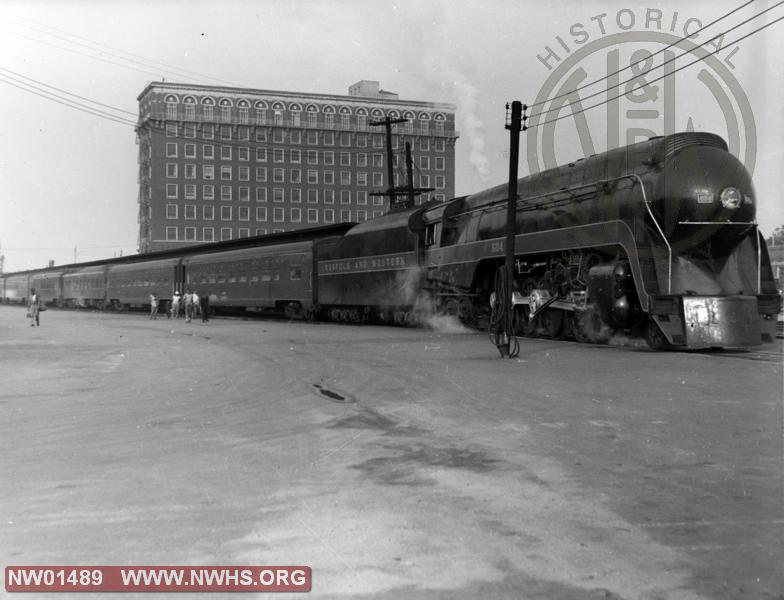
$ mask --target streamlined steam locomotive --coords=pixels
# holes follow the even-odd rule
[[[719,136],[705,133],[678,133],[599,154],[519,180],[516,208],[513,296],[515,326],[519,335],[575,338],[580,341],[604,341],[617,332],[645,337],[653,348],[749,347],[773,341],[781,299],[776,290],[766,246],[755,222],[755,196],[750,176]],[[119,259],[2,276],[0,283],[4,301],[23,301],[32,286],[47,303],[116,307],[144,305],[150,292],[163,296],[189,288],[210,296],[212,306],[284,311],[289,314],[354,322],[373,320],[410,324],[433,312],[454,315],[477,327],[485,324],[495,299],[496,275],[504,264],[508,187],[503,185],[450,201],[400,209],[358,225],[345,224]]]
[[[617,330],[644,336],[653,348],[745,347],[774,341],[776,316],[780,306],[765,243],[755,223],[755,197],[750,175],[718,136],[705,133],[679,133],[599,154],[519,180],[516,216],[514,301],[517,333],[557,338],[568,334],[581,341],[604,341]],[[399,212],[355,226],[318,257],[319,304],[345,309],[347,305],[366,314],[369,308],[383,315],[422,302],[422,297],[439,311],[473,322],[488,312],[497,274],[504,261],[508,186],[503,185],[447,202]]]

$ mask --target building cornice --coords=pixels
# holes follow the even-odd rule
[[[273,98],[290,101],[307,102],[325,102],[339,104],[360,104],[364,106],[371,104],[376,104],[380,106],[413,107],[455,112],[456,106],[449,103],[443,103],[384,98],[316,93],[296,92],[236,87],[188,84],[164,82],[150,82],[138,96],[136,100],[140,102],[144,97],[154,91],[164,93],[168,92],[181,94],[191,92],[195,94],[236,97],[241,96]]]

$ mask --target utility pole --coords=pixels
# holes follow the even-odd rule
[[[393,119],[388,117],[382,120],[370,121],[370,126],[385,126],[387,157],[387,190],[383,192],[371,192],[370,196],[388,196],[390,201],[390,210],[402,208],[410,208],[414,206],[414,200],[416,195],[434,190],[436,188],[416,188],[413,184],[413,161],[411,157],[411,150],[410,143],[406,142],[406,157],[407,183],[405,187],[394,187],[393,165],[394,159],[392,152],[391,127],[392,124],[408,122],[406,118],[399,118]],[[397,201],[399,195],[408,198],[402,202]]]
[[[502,357],[514,358],[520,350],[516,347],[512,347],[512,341],[514,337],[514,318],[513,295],[516,219],[519,143],[520,131],[525,129],[523,112],[526,108],[518,100],[511,103],[511,118],[509,123],[504,126],[510,131],[510,154],[506,230],[505,257],[504,271],[497,280],[500,284],[496,290],[496,302],[498,313],[498,326],[501,331],[497,339],[497,345]]]

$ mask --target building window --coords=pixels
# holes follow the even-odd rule
[[[209,144],[205,144],[203,147],[203,158],[207,160],[214,160],[214,146]]]
[[[367,203],[367,192],[365,191],[358,191],[356,192],[357,196],[357,204],[360,205],[366,205]]]
[[[185,198],[187,200],[196,200],[196,184],[186,184],[184,192]]]
[[[238,217],[240,221],[248,221],[250,218],[249,206],[238,206]],[[226,207],[229,208],[231,207]]]
[[[178,167],[177,163],[166,163],[166,178],[178,178]]]
[[[177,123],[166,123],[166,137],[177,137],[178,128]],[[175,116],[170,118],[176,118],[176,107],[174,107]],[[171,109],[171,105],[167,107],[167,113],[170,107]]]
[[[340,221],[346,223],[351,221],[350,214],[350,210],[341,210],[340,213]]]
[[[325,151],[323,154],[323,159],[324,157],[323,164],[326,165],[334,165],[335,161],[334,156],[334,152],[330,151]]]
[[[310,184],[318,184],[318,171],[309,169],[307,172],[307,183]]]
[[[292,203],[301,203],[301,189],[299,188],[291,188],[290,191],[290,199]]]
[[[249,147],[240,147],[236,150],[238,150],[238,159],[241,161],[249,161],[250,150]]]
[[[273,182],[277,183],[281,183],[285,182],[285,170],[282,168],[274,168],[273,171]]]
[[[230,122],[231,118],[231,107],[227,106],[221,106],[220,109],[221,117],[221,121],[226,122]]]
[[[367,172],[361,171],[363,172],[357,172],[356,175],[357,181],[357,185],[362,186],[367,186],[368,182],[368,176]]]
[[[241,107],[243,108],[238,108],[238,119],[240,123],[247,124],[249,121],[249,109],[245,107]]]
[[[290,210],[291,222],[293,222],[297,223],[301,222],[301,209],[299,208],[291,208]]]
[[[255,231],[255,235],[259,236],[268,234],[267,233],[267,229],[265,228],[256,228]]]
[[[167,184],[166,187],[166,197],[169,198],[178,198],[178,185],[176,184]]]
[[[367,220],[367,212],[364,210],[358,210],[357,209],[356,214],[357,221],[361,222]]]
[[[384,164],[383,158],[383,154],[377,153],[372,155],[372,166],[375,168],[383,168]]]
[[[310,165],[317,165],[318,163],[318,155],[317,151],[316,151],[311,150],[307,151],[307,163]]]
[[[246,238],[250,237],[250,232],[249,228],[239,228],[238,231],[238,238]]]
[[[290,172],[290,182],[298,184],[301,183],[301,170],[299,169],[291,169]]]
[[[324,203],[327,204],[334,204],[334,190],[329,189],[331,190],[325,190],[323,191],[324,199]]]
[[[214,220],[214,206],[212,205],[204,205],[203,208],[203,219],[206,220]]]
[[[230,228],[221,228],[221,241],[227,241],[232,239],[232,229]]]
[[[435,142],[435,150],[438,152],[445,152],[445,140],[443,139],[436,139]]]
[[[239,187],[239,201],[246,202],[250,201],[249,200],[249,187]]]
[[[280,148],[277,148],[273,149],[273,162],[277,163],[281,163],[284,162],[285,157],[284,156],[284,150]]]
[[[221,180],[232,180],[232,167],[230,166],[221,166],[220,170],[221,174]]]
[[[228,201],[232,200],[232,187],[230,186],[221,186],[221,200],[224,201]]]
[[[281,203],[284,202],[284,189],[282,188],[273,188],[273,202],[277,203]]]
[[[277,129],[273,130],[273,143],[284,143],[285,141],[285,137],[284,130],[282,129]],[[282,125],[282,119],[281,121],[280,125],[281,123]]]
[[[184,229],[185,237],[185,241],[195,241],[196,239],[196,228],[194,227],[185,227]]]
[[[307,131],[307,143],[310,145],[318,145],[318,131]],[[312,115],[315,124],[315,115],[309,114],[309,122]]]
[[[186,143],[184,146],[184,156],[187,158],[196,158],[196,144],[192,143]]]
[[[250,128],[246,126],[239,126],[238,129],[238,139],[244,141],[250,141]],[[245,109],[246,113],[247,116],[247,109]],[[247,120],[244,122],[247,123]]]
[[[177,233],[177,227],[166,227],[166,241],[176,241],[178,240]]]
[[[334,115],[332,114],[325,114],[324,119],[324,127],[327,128],[333,128],[334,126]],[[333,138],[333,144],[334,142],[334,136]]]
[[[419,149],[423,151],[429,151],[430,149],[430,138],[424,137],[420,137]]]
[[[260,187],[256,187],[255,190],[256,202],[267,202],[267,188]]]
[[[177,143],[172,142],[168,142],[166,145],[166,156],[169,157],[175,157],[175,159],[178,155],[177,148]]]
[[[426,156],[420,156],[420,168],[423,169],[430,169],[430,157]]]
[[[367,134],[356,134],[356,147],[367,147]],[[358,116],[358,127],[362,128],[366,127],[366,116]]]
[[[324,212],[324,222],[327,223],[334,223],[334,210],[332,209],[325,209]]]
[[[238,172],[239,180],[242,181],[249,181],[249,167],[245,166],[241,166],[238,168]]]
[[[256,170],[256,181],[259,182],[266,182],[267,180],[267,168],[263,167],[257,167]]]
[[[351,183],[351,172],[349,171],[341,171],[340,174],[340,184],[343,185],[350,185]]]
[[[313,204],[317,204],[318,202],[318,190],[316,189],[308,189],[307,192],[307,202]]]
[[[220,217],[222,221],[230,221],[232,218],[232,206],[221,206]]]
[[[256,123],[260,125],[266,124],[267,118],[267,113],[266,109],[260,108],[256,108]],[[257,141],[258,139],[258,132],[262,130],[257,130]],[[265,138],[264,142],[267,139]]]
[[[351,202],[351,192],[348,190],[341,190],[341,204],[350,204]]]
[[[210,227],[207,227],[203,228],[203,241],[208,242],[213,242],[214,240],[214,228]]]
[[[365,153],[361,153],[357,154],[357,166],[360,167],[367,167],[368,165],[368,155]]]
[[[291,130],[290,133],[290,143],[298,145],[302,143],[302,138],[301,131],[297,130]],[[295,123],[295,126],[299,126],[299,123]]]
[[[444,157],[435,157],[435,169],[441,171],[445,170],[445,161]]]
[[[214,199],[214,186],[212,185],[203,185],[203,199],[206,200],[210,201]]]
[[[334,172],[332,171],[324,171],[323,176],[323,178],[324,184],[329,185],[334,185]]]
[[[291,150],[290,151],[290,162],[295,163],[301,163],[301,151],[297,149],[293,149]]]
[[[276,222],[283,222],[284,220],[284,209],[281,207],[274,207],[273,212],[273,221]]]
[[[184,175],[186,179],[195,179],[196,177],[196,165],[194,164],[186,164],[185,167],[185,171]]]
[[[308,223],[317,223],[318,221],[318,210],[313,208],[309,208],[307,211],[307,219]]]
[[[383,177],[382,173],[375,173],[375,171],[372,175],[373,182],[373,186],[376,187],[382,187],[383,185]]]
[[[223,145],[220,147],[221,153],[221,160],[231,160],[232,158],[232,147]]]
[[[256,151],[256,161],[259,162],[266,162],[267,160],[267,150],[264,148],[257,148]]]
[[[444,189],[445,187],[445,177],[442,175],[436,175],[435,180],[435,187],[438,189]]]
[[[261,222],[267,221],[267,207],[263,206],[257,206],[256,209],[256,221],[263,221]]]
[[[203,106],[203,113],[205,120],[211,120],[215,117],[214,116],[213,106]],[[212,130],[211,126],[210,125],[210,130]]]
[[[340,162],[341,166],[349,166],[351,165],[350,154],[351,153],[345,152],[341,152],[340,155]]]
[[[178,219],[178,206],[172,203],[168,203],[166,206],[166,219]]]
[[[214,139],[214,128],[212,124],[202,124],[202,135],[204,139]],[[209,119],[213,118],[210,111],[210,115]],[[206,113],[206,106],[205,109],[205,118],[207,118]]]

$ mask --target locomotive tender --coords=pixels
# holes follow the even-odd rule
[[[615,332],[644,336],[653,348],[749,347],[773,341],[780,301],[765,244],[755,222],[756,201],[750,176],[720,137],[706,133],[678,133],[599,154],[518,180],[513,297],[517,333],[555,338],[570,336],[580,341],[605,341]],[[23,301],[29,287],[36,287],[47,303],[101,306],[144,305],[152,291],[162,296],[189,288],[210,296],[212,306],[276,310],[353,322],[371,319],[410,324],[430,312],[458,315],[469,324],[482,324],[495,301],[496,275],[504,264],[507,188],[506,184],[453,200],[398,210],[360,224],[317,228],[233,242],[191,247],[179,251],[2,276],[3,300]]]

